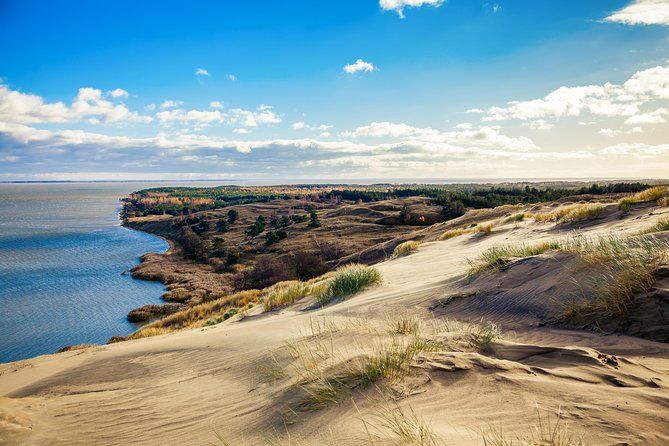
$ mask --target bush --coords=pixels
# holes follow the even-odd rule
[[[414,241],[408,241],[401,243],[396,246],[391,257],[395,258],[408,255],[414,252],[418,249],[420,242]]]
[[[301,280],[305,281],[321,275],[328,271],[328,267],[327,266],[320,257],[312,253],[304,252],[298,252],[293,255],[292,261],[293,267],[298,278]]]
[[[235,209],[231,209],[227,212],[227,216],[229,224],[232,224],[236,222],[239,216],[238,211],[235,210]]]
[[[204,241],[190,228],[185,228],[180,233],[176,240],[181,244],[185,258],[196,260],[204,260],[207,256],[207,247]]]
[[[320,227],[321,225],[320,219],[315,211],[311,211],[310,216],[310,222],[308,226],[314,228]]]
[[[217,223],[217,231],[220,232],[227,232],[229,229],[229,224],[227,220],[225,219],[219,219]]]
[[[284,260],[276,257],[265,256],[260,258],[252,268],[245,269],[235,276],[235,281],[237,289],[260,289],[268,287],[278,282],[295,279],[296,277],[294,272]]]
[[[375,268],[369,266],[358,264],[352,264],[338,268],[327,282],[323,291],[316,296],[317,301],[322,305],[339,298],[347,297],[372,285],[380,283],[382,279],[381,273]]]

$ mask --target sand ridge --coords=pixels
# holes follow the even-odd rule
[[[541,241],[566,236],[571,232],[551,225],[527,223],[501,225],[486,237],[470,236],[424,243],[415,254],[377,264],[385,280],[382,285],[321,309],[304,311],[302,303],[270,314],[252,314],[240,321],[229,321],[216,326],[41,357],[0,366],[0,444],[53,445],[100,444],[224,444],[266,444],[268,439],[278,444],[369,444],[375,437],[379,444],[395,444],[384,430],[373,425],[389,411],[398,410],[413,414],[430,425],[435,435],[451,444],[482,444],[481,433],[502,431],[505,436],[526,437],[537,427],[537,420],[559,411],[570,431],[588,444],[669,444],[669,349],[668,345],[623,335],[602,336],[596,333],[510,323],[501,304],[482,316],[500,325],[504,335],[483,351],[468,347],[472,332],[460,323],[437,325],[430,336],[441,343],[439,349],[418,355],[405,379],[386,385],[354,388],[339,402],[309,411],[299,404],[305,393],[295,385],[299,361],[291,351],[329,351],[322,373],[331,373],[368,355],[388,338],[387,321],[407,313],[419,318],[425,326],[449,316],[431,311],[436,302],[459,289],[458,281],[467,270],[467,261],[495,244]],[[578,231],[583,234],[634,233],[668,215],[644,210],[621,219],[611,214]]]

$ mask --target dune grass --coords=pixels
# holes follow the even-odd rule
[[[669,219],[665,219],[667,220],[662,220],[650,227],[641,232],[641,234],[648,234],[660,232],[669,231]]]
[[[642,191],[622,199],[618,203],[619,209],[627,213],[633,204],[657,201],[660,206],[666,206],[669,201],[669,186],[657,186]]]
[[[629,306],[635,295],[651,290],[655,280],[653,272],[669,259],[669,243],[651,236],[640,236],[624,238],[616,236],[605,236],[597,238],[574,237],[557,242],[547,242],[536,245],[523,245],[511,246],[507,245],[493,246],[476,259],[470,262],[469,277],[475,276],[484,272],[501,268],[514,258],[522,258],[540,254],[552,250],[557,250],[569,253],[578,258],[583,266],[588,267],[591,272],[588,276],[587,282],[578,284],[592,297],[586,304],[571,306],[566,316],[570,317],[583,312],[597,316],[623,316],[628,313]],[[667,228],[667,223],[663,222],[657,229]]]
[[[491,428],[486,430],[481,433],[481,437],[483,446],[585,446],[582,436],[576,435],[570,432],[560,410],[554,415],[547,410],[545,417],[537,407],[537,423],[527,429],[530,433],[523,435],[506,435],[501,428]]]
[[[311,292],[311,286],[301,281],[283,281],[285,282],[280,282],[270,287],[265,294],[262,300],[264,309],[266,311],[270,311],[276,308],[289,305],[304,297]]]
[[[213,317],[217,316],[221,316],[232,308],[243,307],[259,299],[262,292],[259,290],[248,290],[232,294],[216,300],[197,305],[187,309],[170,315],[164,318],[146,325],[130,335],[126,339],[136,339],[158,335],[167,333],[181,329],[198,326],[204,324]]]
[[[640,236],[624,238],[616,236],[609,236],[596,239],[575,238],[565,243],[562,249],[576,255],[587,265],[593,268],[593,273],[585,287],[594,293],[594,300],[581,306],[579,310],[603,316],[623,316],[627,314],[630,305],[635,295],[649,291],[655,283],[654,272],[669,259],[669,244],[652,236]]]
[[[475,276],[485,271],[497,269],[501,268],[514,258],[522,258],[542,254],[548,251],[560,249],[561,247],[560,243],[552,241],[529,245],[500,245],[491,247],[474,260],[469,261],[470,268],[468,274],[470,276]]]
[[[460,229],[456,229],[445,231],[439,238],[440,241],[449,240],[449,239],[457,237],[464,234],[468,234],[474,232],[472,231],[474,230],[470,229],[458,228]]]
[[[527,218],[531,218],[533,214],[519,213],[517,214],[516,214],[506,218],[503,222],[503,224],[513,223],[517,223],[522,221]]]
[[[339,268],[332,273],[330,277],[320,291],[316,295],[316,300],[320,305],[324,305],[336,299],[347,297],[375,284],[379,284],[382,280],[381,274],[376,268],[360,264],[351,264]]]
[[[477,233],[482,234],[486,234],[491,233],[494,225],[491,223],[487,223],[489,224],[480,224],[478,225],[474,228]]]
[[[585,204],[578,204],[560,208],[550,212],[534,214],[534,218],[536,222],[551,222],[566,223],[579,222],[591,220],[598,218],[602,213],[604,209],[603,205],[587,203]]]
[[[396,258],[408,255],[416,251],[420,245],[420,242],[416,241],[407,241],[397,245],[393,251],[392,258]]]

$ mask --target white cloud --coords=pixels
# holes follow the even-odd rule
[[[226,74],[226,78],[231,81],[233,81],[233,82],[237,80],[237,77],[235,75],[231,74]]]
[[[198,76],[205,76],[209,77],[211,76],[209,72],[205,69],[201,68],[197,68],[195,72],[195,75]]]
[[[611,137],[611,138],[623,135],[627,135],[643,133],[643,129],[640,127],[634,127],[627,130],[623,130],[619,129],[615,130],[610,128],[604,128],[600,129],[597,133],[604,136]]]
[[[334,126],[324,124],[316,125],[318,126],[313,126],[309,124],[302,121],[297,121],[299,122],[294,122],[291,126],[293,129],[298,130],[306,129],[318,131],[325,131],[330,129]]]
[[[652,158],[669,155],[669,144],[651,145],[643,143],[622,143],[604,148],[599,151],[599,154],[604,155],[631,156],[638,158]]]
[[[247,134],[251,133],[251,131],[245,128],[235,128],[234,130],[233,128],[233,133],[240,134]]]
[[[647,125],[665,123],[667,119],[663,118],[669,113],[665,108],[660,108],[652,112],[637,115],[629,117],[627,120],[626,118],[625,124],[630,125]]]
[[[474,108],[466,110],[466,113],[475,114],[484,114],[485,112],[485,110],[478,108]]]
[[[156,108],[156,104],[152,104],[154,103],[143,106],[145,107],[143,108],[148,111],[154,111]]]
[[[183,104],[183,101],[168,100],[164,100],[160,106],[160,108],[165,109],[167,109],[177,107]]]
[[[606,17],[603,21],[620,23],[628,25],[669,25],[669,1],[665,0],[635,0],[630,4]]]
[[[14,163],[20,160],[20,157],[16,156],[9,155],[1,158],[0,157],[0,162],[13,163]]]
[[[211,109],[212,108],[216,109],[220,109],[224,108],[224,106],[223,102],[219,101],[211,101],[209,105]]]
[[[129,94],[126,90],[120,88],[116,88],[116,89],[109,91],[108,94],[113,98],[126,98],[130,95]]]
[[[467,130],[471,130],[473,127],[472,123],[466,122],[465,123],[461,123],[456,125],[455,127],[456,129]]]
[[[391,10],[396,12],[401,18],[405,17],[403,11],[405,7],[420,7],[424,5],[428,5],[432,6],[437,7],[441,6],[444,2],[444,0],[380,0],[379,3],[380,7],[384,10]]]
[[[194,109],[190,110],[178,109],[173,109],[162,111],[156,114],[156,118],[163,124],[180,123],[193,124],[198,130],[216,124],[222,124],[233,125],[241,127],[256,127],[262,125],[281,123],[281,118],[275,114],[271,106],[261,105],[255,110],[246,110],[238,108],[223,112],[217,109],[213,110],[200,110]]]
[[[436,129],[415,127],[402,123],[398,124],[387,122],[374,122],[366,126],[359,127],[353,131],[342,132],[340,136],[349,138],[370,137],[380,137],[403,138],[401,144],[412,144],[438,151],[445,147],[465,147],[469,151],[471,147],[494,148],[504,151],[530,152],[539,149],[532,140],[526,137],[511,137],[501,134],[498,128],[488,126],[477,129],[442,132]]]
[[[15,123],[31,124],[38,123],[59,123],[85,121],[92,123],[148,123],[152,121],[151,117],[132,112],[123,104],[104,99],[102,90],[88,87],[80,88],[72,103],[68,106],[61,102],[47,103],[39,96],[11,90],[6,86],[0,84],[0,121]]]
[[[484,122],[509,120],[532,121],[581,116],[586,113],[597,116],[618,117],[628,117],[641,114],[639,107],[650,102],[669,98],[669,66],[663,68],[659,66],[638,72],[621,85],[608,83],[601,85],[593,85],[573,87],[561,87],[548,94],[544,98],[525,101],[510,101],[506,107],[490,107],[482,119]]]
[[[361,59],[357,59],[355,63],[346,65],[343,67],[343,71],[349,74],[355,74],[359,72],[371,72],[377,69],[372,63],[366,62]]]
[[[548,130],[553,129],[554,125],[543,119],[538,119],[536,120],[530,121],[523,123],[523,126],[535,130]]]

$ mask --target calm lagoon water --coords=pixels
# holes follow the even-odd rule
[[[133,191],[146,187],[157,187],[161,184],[119,183],[70,183],[66,184],[0,184],[0,362],[13,361],[52,352],[66,345],[85,343],[105,343],[112,335],[127,335],[138,327],[125,321],[128,310],[149,303],[158,303],[165,288],[159,283],[137,280],[122,273],[136,265],[141,255],[147,252],[164,252],[168,246],[164,240],[148,234],[123,228],[118,220],[119,198]]]

